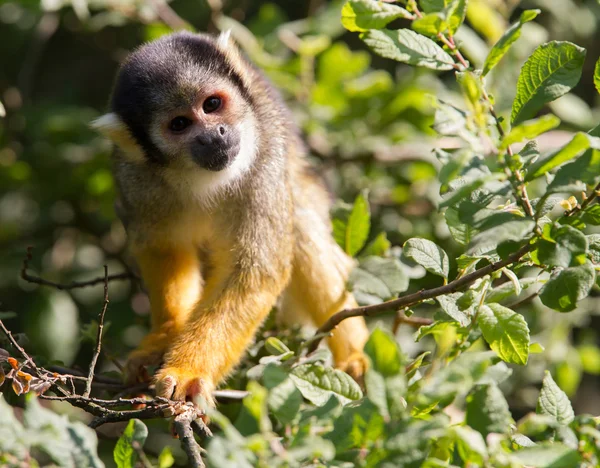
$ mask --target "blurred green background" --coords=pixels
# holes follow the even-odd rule
[[[341,1],[176,0],[167,4],[160,1],[76,0],[24,1],[0,1],[0,99],[7,115],[0,119],[0,316],[15,333],[40,362],[56,361],[85,370],[92,354],[93,323],[102,304],[102,285],[65,292],[26,283],[18,277],[27,246],[34,246],[31,272],[61,283],[101,276],[106,263],[111,274],[126,271],[130,264],[126,251],[124,230],[114,213],[114,186],[110,171],[110,144],[90,130],[89,122],[103,113],[119,62],[136,46],[179,27],[212,32],[231,28],[233,37],[281,90],[292,109],[316,163],[342,201],[351,202],[359,191],[368,187],[374,225],[371,236],[384,231],[394,245],[400,245],[411,236],[432,238],[450,254],[460,252],[436,208],[439,199],[438,166],[433,147],[455,148],[459,141],[436,137],[432,129],[434,109],[431,94],[450,102],[461,99],[452,74],[413,69],[373,56],[356,35],[345,32],[340,23]],[[598,96],[592,81],[594,63],[600,54],[600,3],[596,0],[470,0],[466,23],[457,38],[467,58],[480,66],[490,47],[524,8],[541,8],[542,16],[524,27],[522,39],[486,80],[501,114],[509,113],[520,66],[535,47],[548,40],[568,40],[589,49],[582,78],[574,92],[549,105],[563,125],[540,141],[542,151],[564,143],[570,132],[593,128],[600,119]],[[544,368],[551,368],[560,386],[572,396],[576,412],[600,413],[599,288],[573,313],[563,315],[545,308],[536,299],[520,309],[526,316],[534,339],[547,347],[526,369],[516,369],[507,389],[514,417],[534,407]],[[138,343],[148,327],[149,301],[137,282],[128,281],[111,282],[105,352],[119,361]],[[411,355],[419,349],[407,330],[401,343]],[[411,291],[431,285],[432,279],[413,278]],[[105,356],[99,365],[104,372],[117,369]]]

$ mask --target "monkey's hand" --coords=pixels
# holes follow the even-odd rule
[[[152,331],[143,339],[138,348],[129,354],[125,368],[125,381],[129,384],[134,384],[144,381],[151,380],[145,367],[152,366],[159,366],[170,344],[174,341],[177,333],[172,327],[164,326],[159,329]]]
[[[161,369],[155,376],[155,392],[157,396],[175,400],[191,401],[202,410],[216,405],[212,394],[215,387],[214,383],[206,376],[202,376],[202,372],[183,367],[167,367]]]

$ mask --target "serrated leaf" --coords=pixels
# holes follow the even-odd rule
[[[536,413],[551,416],[560,424],[567,425],[571,423],[574,419],[574,412],[569,399],[565,392],[561,390],[553,379],[549,371],[546,370],[537,404]]]
[[[526,10],[522,13],[518,22],[514,24],[509,28],[492,48],[488,54],[484,64],[483,71],[484,76],[495,67],[507,52],[513,43],[517,41],[521,34],[522,25],[533,20],[541,11],[536,9],[534,10]]]
[[[426,239],[416,238],[412,238],[405,242],[403,249],[403,254],[410,258],[424,267],[428,271],[436,275],[441,276],[447,279],[449,272],[449,260],[445,251],[435,243]]]
[[[487,449],[485,441],[481,434],[467,426],[455,426],[451,428],[457,443],[458,454],[464,462],[475,463],[478,465],[482,465],[487,456]]]
[[[451,56],[448,54],[432,40],[413,31],[405,29],[395,31],[385,30],[370,30],[360,36],[366,44],[377,54],[387,58],[412,65],[419,66],[436,70],[449,70],[454,68],[454,62]]]
[[[397,5],[370,0],[349,0],[344,4],[341,14],[341,21],[343,26],[350,31],[356,32],[366,31],[370,29],[382,29],[389,23],[394,20],[399,18],[412,19],[413,17],[407,10]]]
[[[377,327],[371,334],[363,350],[371,360],[372,368],[385,377],[389,377],[399,373],[402,366],[402,361],[398,345],[393,337],[386,332]]]
[[[304,397],[316,405],[321,406],[325,404],[329,399],[333,395],[337,396],[340,401],[345,404],[362,398],[362,393],[357,383],[347,374],[339,370],[315,364],[303,364],[292,369],[290,377]]]
[[[513,127],[509,133],[502,141],[499,149],[504,150],[509,146],[527,139],[532,139],[556,127],[560,124],[560,119],[552,114],[548,114],[539,118],[526,121]]]
[[[552,276],[540,291],[540,299],[544,305],[560,312],[568,312],[575,309],[578,301],[588,296],[595,280],[595,269],[590,263],[586,263],[575,267],[566,268],[561,270]]]
[[[555,168],[569,161],[590,147],[591,141],[589,135],[582,133],[577,133],[572,139],[572,140],[561,148],[555,151],[549,155],[536,161],[528,168],[525,180],[529,181],[541,176]]]
[[[581,218],[584,223],[589,224],[596,226],[600,225],[600,205],[592,205],[584,210],[581,215]]]
[[[122,435],[115,446],[113,453],[114,460],[118,468],[134,468],[138,459],[138,453],[133,446],[134,443],[139,445],[141,449],[148,435],[148,430],[145,424],[141,421],[137,419],[131,419],[127,425]]]
[[[485,340],[503,361],[514,364],[525,365],[528,360],[530,339],[528,326],[523,316],[497,303],[491,303],[480,307],[478,315],[478,323]]]
[[[467,425],[478,431],[483,437],[487,437],[491,433],[495,433],[508,434],[512,421],[512,416],[510,412],[508,404],[501,390],[494,384],[481,384],[475,386],[468,395],[466,401],[466,421]]]
[[[585,49],[569,42],[553,41],[538,47],[528,59],[522,68],[517,83],[517,94],[513,103],[511,118],[511,123],[515,125],[531,117],[545,104],[556,99],[571,90],[579,81],[586,53]]]

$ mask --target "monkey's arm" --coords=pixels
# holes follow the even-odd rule
[[[142,341],[138,348],[129,355],[126,371],[128,381],[135,381],[143,366],[159,364],[166,350],[183,327],[189,315],[200,298],[202,283],[199,264],[196,252],[193,248],[173,247],[154,247],[133,245],[132,250],[141,272],[145,285],[150,297],[152,327],[150,332]]]
[[[273,306],[277,297],[287,282],[290,270],[284,266],[266,271],[248,258],[236,258],[234,254],[223,249],[219,254],[219,271],[213,272],[206,286],[206,296],[191,315],[185,328],[178,336],[166,355],[164,365],[156,376],[156,395],[180,400],[189,399],[201,403],[199,396],[205,399],[208,404],[213,404],[211,394],[216,385],[225,378],[229,371],[237,364],[260,325]]]

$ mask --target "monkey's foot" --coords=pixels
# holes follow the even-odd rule
[[[366,356],[361,352],[356,352],[351,354],[347,360],[343,362],[338,364],[337,367],[342,370],[348,374],[358,383],[363,387],[364,379],[364,375],[369,366],[368,360]]]
[[[189,369],[171,366],[159,370],[155,377],[155,395],[174,400],[191,401],[202,410],[216,405],[212,394],[214,386],[210,380]]]

